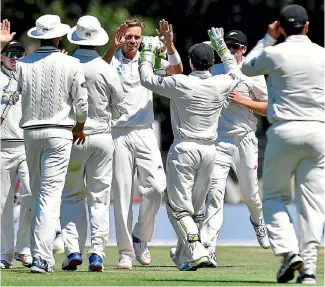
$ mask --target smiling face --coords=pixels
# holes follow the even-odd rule
[[[124,53],[136,53],[140,47],[142,35],[142,28],[138,26],[132,26],[134,27],[129,27],[126,32],[125,38],[125,42],[122,47],[123,54]]]

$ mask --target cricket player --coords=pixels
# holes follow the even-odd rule
[[[103,58],[117,70],[124,90],[127,113],[120,117],[113,127],[112,134],[115,145],[115,150],[113,164],[113,175],[112,184],[114,200],[114,208],[117,244],[119,251],[118,269],[132,269],[132,261],[135,257],[142,265],[150,265],[151,256],[146,243],[151,241],[154,228],[155,217],[159,209],[164,191],[166,187],[166,179],[158,143],[152,125],[154,120],[152,92],[141,85],[138,67],[138,61],[140,54],[138,50],[142,37],[143,21],[136,19],[131,19],[123,23],[116,31],[110,46]],[[173,42],[171,25],[164,21],[160,21],[160,28],[165,37],[169,64],[164,64],[168,74],[182,73],[182,64]],[[138,220],[132,231],[132,195],[133,179],[136,172],[137,176],[138,190],[142,197]]]
[[[263,211],[271,246],[275,255],[283,257],[282,263],[277,275],[277,282],[285,283],[293,279],[295,270],[299,270],[300,274],[297,279],[297,283],[316,283],[316,274],[317,254],[323,232],[324,222],[324,190],[325,186],[324,177],[324,141],[325,119],[324,104],[325,100],[324,85],[325,52],[324,48],[312,43],[307,34],[309,28],[308,15],[305,9],[298,5],[289,5],[281,11],[279,20],[269,25],[268,32],[265,36],[248,55],[242,66],[242,71],[246,76],[268,75],[268,92],[269,102],[267,114],[268,119],[271,124],[267,132],[268,141],[265,154],[263,176]],[[291,179],[294,174],[295,180],[295,200],[298,217],[299,231],[299,243],[286,205],[292,201],[291,188]],[[281,33],[285,38],[284,43],[273,46]]]
[[[242,76],[241,81],[230,94],[221,112],[218,127],[218,135],[216,143],[216,156],[212,179],[208,196],[206,216],[201,232],[202,241],[205,246],[209,247],[211,254],[215,254],[216,240],[223,221],[223,210],[225,191],[228,176],[230,168],[234,169],[237,175],[242,195],[245,202],[251,214],[250,219],[256,234],[259,244],[264,248],[269,248],[270,246],[263,217],[262,203],[258,191],[258,180],[257,176],[258,156],[258,141],[255,134],[257,127],[257,120],[253,112],[265,116],[267,108],[267,90],[264,76],[250,77]],[[238,65],[241,67],[247,47],[247,37],[242,31],[236,30],[231,30],[225,36],[225,41],[228,48],[235,57]],[[224,64],[215,64],[212,70],[212,75],[218,75],[226,73]]]
[[[176,75],[169,77],[160,77],[153,74],[154,59],[153,52],[156,45],[154,38],[146,37],[143,41],[143,49],[141,56],[140,72],[142,85],[156,93],[171,99],[171,117],[174,136],[174,142],[169,151],[167,161],[167,212],[171,223],[178,237],[178,246],[171,254],[173,260],[180,270],[190,271],[210,265],[209,251],[203,245],[200,238],[200,228],[204,220],[205,200],[209,189],[216,151],[215,144],[217,133],[218,119],[222,108],[228,94],[238,83],[240,78],[240,70],[233,55],[229,51],[223,39],[223,30],[212,28],[209,32],[213,48],[217,51],[225,65],[228,72],[227,74],[213,77],[210,72],[214,62],[214,51],[209,45],[202,43],[192,46],[189,51],[190,66],[193,72],[188,76],[182,75]]]
[[[21,201],[19,221],[19,228],[17,232],[17,238],[15,258],[22,262],[23,266],[30,267],[32,262],[32,258],[30,252],[30,230],[29,226],[30,218],[30,197],[31,195],[29,181],[29,174],[27,165],[25,152],[23,130],[19,128],[19,122],[22,116],[21,95],[17,94],[12,97],[7,97],[3,95],[4,88],[9,84],[9,80],[16,81],[12,76],[12,72],[16,66],[16,62],[24,56],[25,49],[18,41],[12,40],[4,46],[1,52],[0,91],[1,93],[1,117],[3,120],[0,127],[1,131],[1,223],[1,269],[11,269],[14,256],[14,199],[17,180],[17,174],[21,184],[20,195],[21,193]],[[6,25],[2,25],[1,29],[6,29]]]
[[[18,90],[22,95],[22,118],[19,126],[24,129],[27,168],[34,173],[30,180],[30,185],[32,194],[31,213],[31,251],[33,258],[31,273],[50,273],[54,264],[52,251],[56,225],[59,218],[61,198],[70,157],[71,148],[73,139],[79,143],[84,143],[85,139],[83,132],[84,123],[88,113],[88,95],[83,71],[79,60],[64,54],[57,48],[62,36],[67,34],[70,29],[68,25],[62,24],[59,15],[44,15],[36,20],[36,27],[30,29],[27,33],[29,37],[41,40],[41,47],[33,53],[25,57],[21,61],[17,62],[15,76],[18,81],[18,85],[11,85],[11,81],[5,94]],[[73,108],[75,104],[75,113]]]
[[[91,233],[91,247],[89,251],[89,271],[102,271],[103,265],[104,249],[108,240],[109,230],[109,210],[112,173],[112,164],[114,145],[111,133],[111,119],[116,119],[125,112],[124,103],[124,94],[117,71],[103,60],[96,51],[95,47],[105,45],[109,39],[107,34],[96,17],[90,16],[83,16],[78,21],[76,26],[72,28],[68,34],[68,39],[71,43],[79,45],[79,49],[73,54],[82,64],[89,93],[89,100],[88,117],[83,131],[88,138],[83,146],[75,144],[72,147],[69,166],[62,198],[61,213],[61,220],[62,232],[67,256],[62,265],[62,270],[75,270],[82,262],[81,255],[84,249],[87,236],[87,214],[86,203],[88,208],[88,215]]]

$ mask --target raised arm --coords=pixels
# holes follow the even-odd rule
[[[215,76],[218,89],[222,95],[227,95],[227,93],[231,91],[239,82],[241,77],[241,73],[238,65],[234,56],[229,51],[223,38],[223,28],[212,28],[208,32],[210,39],[212,48],[217,51],[218,54],[224,64],[226,74],[224,75]]]
[[[158,37],[143,37],[142,42],[142,50],[140,56],[139,70],[141,83],[143,86],[157,94],[168,97],[172,97],[176,90],[176,83],[174,77],[166,77],[154,75],[153,70],[154,63],[155,59],[155,55],[154,52],[159,45],[159,41]]]
[[[280,37],[279,23],[280,22],[276,21],[270,24],[268,28],[268,32],[262,40],[258,41],[257,44],[247,56],[243,64],[241,69],[243,73],[248,76],[266,75],[271,72],[274,68],[274,64],[271,58],[267,49],[264,49],[275,44],[279,35]]]
[[[167,68],[166,73],[168,75],[179,74],[183,73],[183,67],[181,59],[175,47],[173,37],[173,26],[163,19],[159,22],[160,30],[156,30],[160,40],[164,43],[167,49],[167,53],[169,65]]]
[[[0,40],[1,50],[7,43],[11,41],[16,33],[17,32],[14,32],[10,33],[10,21],[6,19],[5,19],[1,22],[0,23]]]
[[[108,48],[103,57],[103,61],[104,59],[109,65],[111,62],[115,52],[122,46],[125,41],[125,34],[128,27],[125,23],[123,23],[115,30],[112,41],[110,41],[110,44]]]

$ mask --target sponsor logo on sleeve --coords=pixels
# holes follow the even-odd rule
[[[86,82],[84,82],[80,85],[82,86],[80,87],[87,88],[87,86]]]

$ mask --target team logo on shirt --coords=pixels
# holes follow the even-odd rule
[[[163,83],[164,77],[163,76],[159,76],[158,81],[159,84],[162,84]]]
[[[119,64],[117,67],[117,71],[119,75],[121,75],[125,73],[125,68],[123,64]]]
[[[87,86],[86,82],[84,82],[80,85],[82,86],[80,87],[87,88]]]

